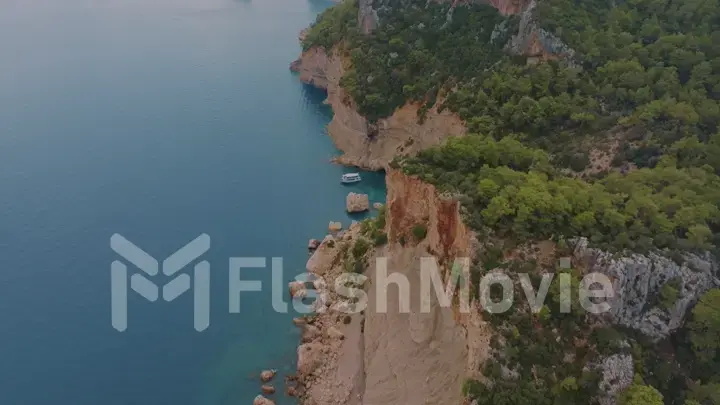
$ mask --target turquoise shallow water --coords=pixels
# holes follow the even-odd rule
[[[350,221],[344,212],[344,198],[349,190],[369,192],[373,201],[384,200],[383,176],[370,173],[357,187],[340,186],[339,175],[347,169],[327,163],[336,152],[323,130],[331,114],[321,103],[323,94],[298,82],[287,66],[298,54],[297,33],[330,3],[322,1],[166,0],[4,0],[0,10],[0,216],[0,404],[145,405],[207,405],[248,404],[259,391],[258,371],[269,367],[292,371],[298,333],[290,322],[292,314],[275,314],[270,304],[270,292],[242,294],[240,314],[228,314],[228,261],[233,256],[283,256],[287,279],[305,267],[307,238],[322,237],[330,220]],[[116,259],[108,240],[116,231],[160,259],[204,232],[211,236],[211,247],[204,257],[211,265],[211,326],[201,334],[193,330],[191,294],[184,295],[172,302],[149,303],[132,291],[129,296],[129,330],[117,333],[110,324],[110,262]],[[246,271],[269,286],[270,268]]]

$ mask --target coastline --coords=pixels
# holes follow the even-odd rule
[[[478,371],[485,358],[490,334],[478,310],[471,316],[454,313],[452,309],[435,306],[431,314],[421,314],[417,308],[408,314],[395,307],[384,313],[375,313],[372,292],[368,293],[370,304],[364,313],[347,316],[328,309],[339,298],[332,289],[327,289],[345,269],[346,253],[361,235],[360,224],[355,223],[339,235],[328,234],[307,262],[307,270],[321,279],[312,287],[326,294],[327,300],[315,303],[318,314],[310,318],[297,318],[293,321],[303,332],[297,351],[297,394],[301,404],[311,405],[336,404],[360,405],[365,400],[379,404],[424,403],[428,397],[438,402],[462,402],[461,384],[467,376],[482,378]],[[438,113],[436,106],[428,111],[423,125],[418,123],[419,105],[407,104],[377,124],[377,136],[368,137],[369,123],[356,110],[351,100],[338,83],[351,62],[335,49],[329,52],[316,47],[304,52],[289,66],[303,82],[327,91],[326,102],[333,109],[333,118],[328,125],[328,133],[341,155],[331,160],[335,163],[374,171],[385,170],[388,193],[385,230],[390,238],[388,245],[372,248],[365,258],[367,266],[365,273],[369,278],[364,287],[373,284],[375,257],[387,257],[392,270],[411,275],[413,289],[420,291],[416,271],[420,258],[430,252],[441,252],[443,274],[447,274],[455,256],[471,254],[474,236],[461,222],[458,202],[441,199],[434,187],[390,168],[389,163],[398,155],[413,155],[424,149],[440,144],[449,137],[465,135],[466,127],[459,117],[447,110]],[[405,246],[403,241],[413,226],[430,218],[428,239],[414,246]],[[399,305],[399,292],[387,298],[390,305]],[[302,41],[304,30],[298,35]]]
[[[366,119],[357,112],[353,102],[340,85],[340,80],[351,62],[336,48],[329,52],[319,48],[311,48],[301,54],[299,58],[290,65],[290,69],[299,74],[299,79],[305,83],[325,90],[327,94],[326,104],[330,105],[334,113],[331,121],[328,125],[328,134],[337,148],[343,154],[333,159],[334,162],[373,171],[385,170],[396,156],[413,155],[420,151],[439,144],[450,137],[461,136],[466,133],[466,126],[458,116],[447,110],[439,112],[436,106],[427,111],[425,120],[422,124],[418,123],[419,104],[407,104],[399,108],[392,116],[378,121],[375,136],[367,136],[373,129]]]
[[[346,262],[353,259],[350,253],[358,240],[365,237],[361,223],[354,223],[345,231],[327,235],[307,263],[307,271],[318,277],[311,287],[293,283],[289,285],[291,296],[303,297],[305,288],[313,288],[320,298],[313,303],[316,314],[309,317],[295,318],[294,323],[303,331],[297,350],[297,395],[301,404],[312,405],[422,403],[426,401],[462,403],[462,382],[468,377],[481,378],[480,367],[486,359],[491,332],[478,310],[463,315],[455,308],[442,307],[434,299],[429,313],[420,312],[420,302],[411,302],[410,313],[401,308],[401,292],[393,288],[387,291],[387,311],[377,310],[377,293],[372,286],[378,282],[375,258],[387,258],[389,271],[401,273],[410,280],[410,297],[418,297],[420,289],[420,258],[430,253],[438,258],[442,274],[448,275],[455,258],[472,255],[477,245],[474,235],[462,222],[458,202],[441,197],[433,186],[390,168],[386,174],[388,190],[385,230],[389,239],[386,245],[371,248],[362,259],[368,264],[362,274],[368,278],[362,286],[368,297],[368,308],[362,313],[348,315],[334,306],[346,298],[336,295],[333,287],[338,276],[348,272]],[[419,223],[426,223],[428,233],[422,241],[403,242],[412,238],[412,228]]]

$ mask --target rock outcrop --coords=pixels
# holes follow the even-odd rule
[[[270,381],[274,378],[276,374],[276,370],[265,370],[261,372],[260,377],[261,381],[265,383]]]
[[[257,395],[253,401],[253,405],[275,405],[275,402],[269,399],[262,396],[263,395]]]
[[[358,25],[360,29],[363,34],[369,34],[377,28],[379,21],[377,11],[373,7],[373,0],[358,0]]]
[[[499,11],[502,15],[514,15],[520,13],[527,8],[529,1],[527,0],[488,0],[487,2]]]
[[[681,326],[688,311],[706,291],[716,286],[720,286],[720,282],[717,278],[718,264],[708,256],[687,255],[683,264],[679,265],[674,261],[657,253],[650,253],[646,255],[632,254],[618,256],[597,249],[589,248],[587,239],[582,238],[577,241],[574,254],[576,260],[583,262],[588,272],[599,272],[608,276],[613,284],[614,296],[608,300],[611,306],[609,315],[613,323],[633,328],[653,338],[662,338]],[[661,287],[674,280],[678,283],[678,297],[668,308],[657,301]]]
[[[459,117],[447,110],[440,112],[435,108],[428,110],[423,124],[419,123],[418,114],[421,105],[408,104],[400,108],[390,117],[379,120],[376,126],[377,135],[368,137],[374,130],[365,118],[358,113],[352,100],[339,85],[340,80],[344,73],[348,62],[339,52],[333,51],[329,54],[322,48],[314,48],[302,53],[300,58],[291,64],[291,69],[299,73],[300,79],[304,82],[326,90],[328,95],[326,103],[332,106],[334,116],[328,127],[328,133],[338,149],[344,154],[336,160],[340,163],[372,170],[383,170],[394,157],[402,155],[413,155],[422,150],[439,144],[449,137],[465,135],[466,127]]]
[[[342,223],[338,222],[331,221],[328,226],[329,233],[330,232],[335,233],[340,231],[341,229],[342,231]]]
[[[602,378],[599,385],[598,402],[602,405],[613,405],[617,404],[617,396],[632,384],[634,375],[634,362],[631,354],[627,353],[618,353],[601,359],[598,363],[589,365],[587,368],[599,372]]]
[[[518,33],[512,37],[511,41],[508,45],[510,51],[516,54],[527,56],[535,60],[543,60],[560,59],[571,60],[574,56],[574,51],[558,38],[540,27],[535,19],[535,14],[536,0],[525,1],[524,8],[512,9],[518,11],[510,14],[520,14],[520,20]],[[504,0],[499,0],[499,4],[506,4],[511,3]]]
[[[420,310],[420,258],[434,253],[442,275],[447,275],[455,258],[468,256],[475,250],[473,234],[461,223],[458,202],[441,198],[432,186],[390,169],[386,176],[388,185],[387,230],[391,236],[389,244],[366,254],[367,270],[362,274],[368,278],[362,285],[367,294],[367,307],[363,313],[346,313],[353,306],[335,292],[335,279],[346,271],[344,265],[356,240],[362,236],[360,224],[354,224],[344,233],[333,238],[326,238],[308,262],[308,269],[323,279],[317,286],[319,298],[313,306],[318,313],[303,326],[302,343],[298,350],[298,375],[302,384],[300,403],[316,405],[346,404],[351,405],[372,404],[462,403],[462,382],[468,377],[477,378],[489,346],[490,330],[481,318],[479,311],[462,312],[456,307],[442,307],[435,298],[431,298],[429,313]],[[387,258],[387,272],[403,274],[409,281],[409,291],[401,291],[397,288],[375,288],[381,281],[377,272],[377,258]],[[398,241],[401,236],[410,233],[414,224],[427,223],[427,236],[422,242],[404,245]],[[399,303],[409,297],[409,313]],[[378,308],[378,302],[387,302],[387,309]],[[388,300],[378,300],[385,292]]]
[[[349,213],[354,213],[367,211],[370,207],[369,198],[367,194],[361,194],[352,192],[347,195],[346,200],[346,211]]]

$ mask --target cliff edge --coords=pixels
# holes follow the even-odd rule
[[[299,59],[291,64],[291,69],[299,74],[300,79],[304,82],[327,91],[327,103],[333,108],[334,116],[328,127],[328,133],[336,146],[344,154],[336,160],[343,164],[359,167],[370,170],[383,170],[394,157],[405,155],[413,155],[422,150],[439,144],[449,137],[465,135],[466,127],[460,118],[449,111],[438,112],[436,108],[429,109],[423,124],[418,123],[419,105],[407,104],[395,111],[392,116],[378,121],[377,128],[371,127],[367,120],[358,113],[353,102],[339,84],[348,62],[336,49],[328,53],[322,48],[314,47],[302,53]]]
[[[435,255],[441,274],[447,276],[456,258],[469,256],[474,246],[473,235],[460,220],[459,203],[440,197],[432,186],[393,169],[386,174],[389,192],[386,219],[386,229],[391,237],[388,244],[369,251],[364,258],[368,264],[363,287],[368,299],[367,309],[362,313],[351,315],[335,310],[340,297],[331,288],[339,275],[343,274],[348,253],[362,236],[362,228],[358,223],[340,237],[328,237],[308,263],[308,270],[322,278],[320,291],[325,296],[315,308],[325,308],[303,328],[303,343],[298,350],[298,376],[303,386],[301,403],[314,405],[337,404],[407,405],[443,403],[463,403],[462,384],[466,378],[480,378],[478,371],[486,358],[491,333],[477,310],[462,314],[456,306],[442,307],[433,294],[428,311],[421,311],[420,276],[420,258]],[[383,273],[379,267],[387,263],[387,274],[400,273],[410,281],[405,291],[396,285],[384,289]],[[419,224],[427,226],[427,236],[422,240],[409,240],[413,227]],[[343,338],[332,338],[340,331]]]

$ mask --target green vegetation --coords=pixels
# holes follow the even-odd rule
[[[568,248],[564,241],[579,236],[587,237],[593,245],[607,250],[662,251],[681,259],[683,251],[716,251],[720,233],[720,0],[543,0],[538,2],[535,16],[540,25],[574,51],[553,61],[539,63],[504,52],[509,36],[517,32],[517,18],[505,18],[486,5],[452,6],[447,3],[410,0],[388,4],[380,9],[381,26],[371,36],[358,35],[355,3],[349,1],[324,13],[308,34],[303,46],[335,47],[353,62],[340,82],[361,112],[373,123],[408,102],[420,103],[419,121],[432,106],[459,114],[471,133],[392,164],[461,198],[466,224],[500,247],[486,246],[470,268],[473,286],[486,272],[499,267],[516,271],[525,265],[505,262],[502,247],[506,240],[514,244],[544,239],[556,240],[559,250]],[[659,345],[629,331],[601,328],[590,330],[582,313],[559,314],[556,309],[561,303],[555,281],[549,292],[548,307],[536,315],[520,307],[488,319],[502,336],[493,343],[493,357],[482,371],[493,385],[467,380],[462,391],[480,405],[530,404],[553,405],[592,403],[599,376],[584,367],[598,356],[630,351],[644,380],[634,383],[620,398],[621,405],[719,405],[720,400],[720,290],[709,291],[698,303],[685,327]],[[680,282],[673,280],[663,286],[655,304],[672,309],[680,295]],[[368,225],[367,236],[376,244],[384,241],[384,226]],[[400,235],[399,243],[425,238],[427,230],[415,227],[410,235]],[[598,150],[607,152],[607,161],[597,161]],[[574,285],[579,276],[570,270]],[[510,371],[516,379],[502,376]]]
[[[384,245],[388,243],[388,237],[386,233],[384,232],[379,232],[374,238],[374,242],[375,246],[380,246]]]
[[[663,400],[663,395],[658,390],[651,386],[644,385],[639,377],[635,378],[640,380],[635,382],[622,393],[619,400],[620,405],[664,405]]]
[[[664,308],[669,309],[673,308],[676,302],[679,297],[679,290],[681,286],[681,278],[675,278],[664,284],[660,291],[660,305]]]
[[[358,9],[356,0],[346,0],[333,7],[329,8],[318,16],[316,22],[306,31],[304,40],[302,40],[303,50],[307,50],[315,45],[328,50],[345,38],[356,36],[358,31],[357,22],[357,17]]]
[[[692,319],[689,326],[690,332],[690,338],[693,350],[697,356],[698,360],[706,363],[712,361],[720,362],[720,289],[713,289],[704,295],[692,311]]]
[[[599,353],[594,347],[577,343],[581,341],[591,341],[593,332],[585,322],[585,314],[580,307],[578,289],[574,288],[570,297],[572,312],[562,313],[559,308],[566,302],[560,294],[559,277],[555,277],[548,292],[547,306],[535,315],[525,306],[513,306],[507,313],[490,315],[486,318],[500,334],[490,344],[492,357],[482,368],[483,375],[493,383],[487,386],[480,382],[469,380],[464,383],[464,393],[480,405],[508,405],[521,404],[562,405],[589,404],[597,393],[600,374],[584,367]],[[540,282],[541,273],[548,270],[570,275],[571,284],[577,287],[580,280],[578,272],[570,269],[538,269],[522,261],[500,262],[499,267],[505,267],[511,272],[530,272],[530,278],[536,289]],[[515,289],[515,303],[523,301],[521,289]],[[508,373],[516,377],[507,378]]]
[[[361,233],[372,240],[375,246],[381,246],[387,244],[388,240],[387,232],[385,232],[386,210],[384,206],[379,209],[376,217],[364,220],[361,224]]]
[[[655,169],[644,168],[625,175],[614,173],[600,180],[588,182],[560,174],[549,165],[549,156],[541,150],[528,147],[512,137],[506,137],[498,141],[486,136],[470,135],[452,139],[442,146],[423,151],[417,157],[404,161],[404,170],[444,189],[463,193],[469,225],[477,228],[488,227],[500,233],[520,239],[538,239],[560,234],[568,237],[585,236],[599,246],[645,250],[655,247],[679,249],[708,248],[713,239],[712,228],[720,218],[720,177],[700,168],[679,168],[672,157],[664,158]]]
[[[413,226],[412,231],[414,237],[417,242],[421,241],[426,238],[427,232],[427,225],[425,224],[417,224]]]
[[[371,247],[371,245],[368,240],[360,236],[355,242],[352,248],[351,252],[353,257],[357,260],[362,259]]]

